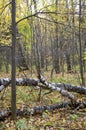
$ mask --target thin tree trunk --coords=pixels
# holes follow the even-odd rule
[[[16,1],[14,0],[12,0],[12,80],[11,85],[12,83],[12,88],[11,92],[12,96],[11,99],[12,97],[11,102],[12,116],[13,121],[15,118],[16,120],[16,78],[15,80],[16,76],[16,65],[15,56],[15,52],[16,38]]]
[[[55,36],[56,34],[55,38],[54,45],[54,68],[56,73],[59,73],[60,71],[59,58],[59,48],[58,35],[58,24],[56,24],[55,34],[56,32]],[[56,12],[58,15],[58,0],[56,0]],[[57,17],[59,16],[57,15],[56,15]]]
[[[71,72],[72,67],[71,66],[71,58],[70,55],[71,57],[70,53],[70,49],[69,49],[71,46],[71,40],[72,39],[68,38],[67,49],[66,56],[67,68],[67,72]],[[67,19],[68,31],[70,28],[70,20],[69,9],[69,5],[68,0],[66,0],[66,4],[67,14]]]
[[[66,56],[67,68],[67,72],[71,72],[71,63],[70,54],[67,53]]]
[[[82,85],[85,85],[84,74],[83,69],[83,65],[82,52],[82,46],[81,33],[81,0],[79,0],[79,40],[80,54],[80,73],[81,77]]]
[[[36,37],[34,38],[36,39],[35,44],[35,53],[36,51],[35,55],[36,61],[35,60],[36,64],[37,75],[39,78],[39,76],[41,72],[40,63],[40,59],[39,48],[38,44],[39,42],[38,38],[39,40],[39,30],[38,32],[39,25],[39,21],[37,21],[37,24],[35,24]],[[37,5],[36,0],[33,0],[34,4],[34,8],[36,14],[37,12]],[[38,36],[38,37],[37,38],[37,36]]]

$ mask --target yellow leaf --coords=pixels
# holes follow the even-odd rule
[[[11,130],[13,128],[8,127],[10,128],[7,128],[7,130]]]

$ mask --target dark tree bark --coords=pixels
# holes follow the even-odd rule
[[[29,68],[27,62],[27,58],[24,46],[24,43],[22,41],[18,41],[18,46],[17,44],[18,49],[17,47],[18,51],[17,49],[18,53],[18,57],[17,55],[18,61],[18,66],[21,72],[23,70],[28,70]]]
[[[79,0],[79,41],[80,55],[80,72],[82,83],[80,84],[85,85],[84,75],[83,68],[83,64],[82,51],[82,46],[81,33],[81,0]]]
[[[66,58],[67,68],[67,72],[71,72],[71,62],[70,53],[69,55],[67,51]]]
[[[48,48],[49,39],[48,36],[49,38],[48,34],[49,36],[48,32],[49,24],[46,20],[45,22],[44,32],[45,34],[44,35],[45,39],[44,44],[44,54],[45,58],[44,56],[45,64],[45,70],[48,71],[48,57],[47,59],[48,55],[48,51],[49,53]]]
[[[84,68],[84,72],[86,72],[86,42],[85,42],[83,54],[83,60]]]
[[[9,49],[6,49],[6,64],[5,62],[6,73],[10,72],[9,71],[9,52],[8,54]]]
[[[69,108],[69,107],[73,110],[77,110],[81,109],[86,108],[86,102],[82,103],[80,102],[74,103],[76,104],[71,104],[71,102],[66,102],[62,103],[56,104],[55,105],[41,106],[37,106],[33,108],[24,108],[21,112],[21,109],[17,109],[16,111],[16,115],[22,117],[29,117],[30,115],[34,116],[38,114],[42,114],[43,112],[47,110],[50,111],[51,111],[62,108]],[[0,121],[5,121],[6,119],[7,118],[11,116],[12,114],[11,110],[10,109],[8,110],[4,110],[0,112]]]
[[[11,95],[12,93],[11,97],[12,95],[11,99],[11,103],[12,115],[12,119],[15,120],[16,118],[16,78],[15,80],[16,76],[16,67],[15,54],[16,38],[16,1],[14,0],[12,0],[12,79],[11,86],[12,84]]]
[[[59,62],[60,64],[59,59],[59,46],[58,33],[58,24],[56,24],[55,32],[55,36],[54,47],[54,64],[53,62],[54,66],[54,69],[56,73],[59,73],[60,71],[60,66]],[[58,14],[58,0],[56,0],[56,14]],[[58,17],[58,15],[55,16]]]

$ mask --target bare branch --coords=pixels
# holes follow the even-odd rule
[[[26,19],[30,18],[34,16],[37,16],[39,14],[49,14],[50,13],[55,14],[55,12],[39,12],[32,14],[23,18],[16,22],[17,25],[19,23]]]
[[[6,7],[7,7],[13,2],[9,2],[9,3],[4,6],[5,7],[0,8],[0,10],[3,9],[1,13],[0,14],[1,15],[2,15]]]

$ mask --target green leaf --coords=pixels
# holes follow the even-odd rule
[[[24,118],[19,120],[16,122],[17,129],[18,128],[22,129],[20,130],[25,130],[27,128],[26,123],[26,119]]]
[[[62,127],[61,129],[60,127],[60,130],[64,130],[66,129]]]

